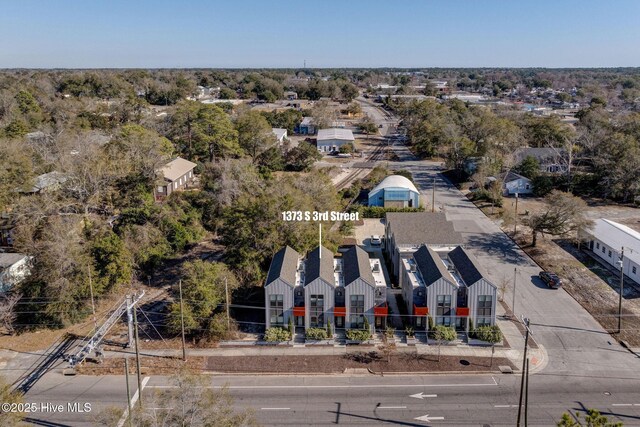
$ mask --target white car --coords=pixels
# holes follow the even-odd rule
[[[373,246],[380,246],[382,242],[381,237],[378,235],[372,235],[370,239],[370,244]]]

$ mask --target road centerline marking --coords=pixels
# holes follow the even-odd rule
[[[148,377],[144,377],[141,383],[141,389],[137,390],[136,391],[131,399],[131,407],[133,407],[137,401],[141,392],[143,392],[146,385],[151,378],[147,376]],[[127,406],[124,412],[117,425],[117,427],[123,427],[129,415],[129,406]]]
[[[405,409],[408,407],[404,406],[380,406],[376,408],[379,409]]]
[[[259,409],[263,410],[289,410],[292,408],[276,407],[264,407]]]

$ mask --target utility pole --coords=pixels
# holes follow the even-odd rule
[[[134,343],[133,340],[134,330],[133,323],[134,325],[133,318],[133,297],[130,295],[126,295],[126,309],[128,329],[128,342],[127,347],[130,348],[132,347]]]
[[[181,329],[182,347],[182,351],[183,355],[182,360],[186,362],[186,346],[185,342],[184,319],[184,311],[183,302],[182,291],[181,278],[179,281],[179,287],[180,307]]]
[[[518,215],[518,193],[515,193],[515,206],[514,225],[514,239],[517,231]]]
[[[139,406],[141,409],[143,405],[142,400],[142,391],[141,370],[139,352],[138,329],[137,316],[135,307],[133,308],[134,328],[135,351],[136,359],[137,376],[138,390],[138,400]]]
[[[620,284],[619,297],[618,316],[617,333],[620,334],[621,330],[622,303],[624,284],[624,245],[621,250],[620,258],[618,262],[620,267]]]
[[[527,360],[528,336],[529,338],[530,330],[529,326],[530,322],[529,319],[522,317],[522,322],[526,328],[525,339],[524,352],[523,357],[522,374],[521,381],[519,402],[517,420],[517,427],[521,427],[521,416],[523,400],[524,389],[526,373],[525,372]]]
[[[435,210],[435,183],[436,179],[434,176],[433,180],[432,191],[432,210],[430,211],[434,212]]]
[[[225,275],[225,285],[226,305],[226,311],[227,321],[227,325],[228,331],[230,328],[230,322],[229,303],[228,283],[227,277]]]
[[[129,427],[132,427],[131,410],[132,412],[131,402],[131,398],[129,380],[129,367],[128,358],[125,357],[124,361],[125,363],[125,378],[126,382],[127,404],[128,414],[127,416]]]
[[[525,392],[524,413],[524,426],[527,427],[528,425],[528,394],[529,372],[529,358],[526,359],[526,364],[525,377],[526,375]]]
[[[517,274],[517,268],[514,267],[514,275],[513,286],[512,305],[512,317],[515,318],[515,314],[516,294]]]
[[[91,268],[89,263],[87,264],[88,268],[88,277],[90,292],[91,303],[92,307],[92,311],[94,326],[94,332],[97,331],[98,327],[97,322],[95,309],[94,296],[92,283],[91,274]]]

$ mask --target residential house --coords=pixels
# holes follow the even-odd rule
[[[281,144],[284,143],[287,138],[287,129],[279,128],[272,128],[272,131],[276,138],[277,142]]]
[[[440,255],[426,245],[422,245],[411,257],[402,259],[402,273],[400,282],[403,298],[407,307],[407,312],[413,315],[413,326],[418,330],[425,330],[428,325],[426,316],[430,315],[436,325],[450,326],[455,324],[455,313],[459,286],[449,272]]]
[[[30,273],[30,263],[31,257],[23,254],[15,253],[0,253],[0,293],[5,293],[25,279]]]
[[[334,260],[333,253],[328,249],[321,245],[310,252],[307,256],[305,263],[305,281],[304,285],[305,291],[305,328],[316,327],[326,327],[328,321],[335,325],[333,312],[335,298],[336,280],[334,273]]]
[[[186,188],[188,184],[194,180],[194,175],[193,170],[197,165],[194,163],[179,157],[168,163],[158,170],[158,174],[163,176],[164,180],[162,184],[157,185],[155,193],[156,199],[161,199],[168,196],[173,192]]]
[[[567,171],[566,162],[562,161],[566,154],[565,150],[558,149],[550,147],[529,147],[525,148],[520,148],[514,152],[514,159],[516,164],[519,164],[528,157],[531,157],[537,160],[540,166],[540,171],[550,173],[563,173]]]
[[[378,328],[386,328],[386,318],[388,313],[386,285],[381,276],[376,279],[375,275],[382,276],[382,271],[379,259],[370,259],[368,253],[358,246],[353,246],[344,253],[341,260],[337,260],[338,270],[342,270],[342,279],[343,287],[337,287],[334,312],[336,328],[346,327],[356,329],[363,329],[365,317],[369,325]],[[346,322],[340,319],[339,314],[344,312]]]
[[[625,275],[640,284],[640,232],[637,231],[627,226],[604,218],[601,218],[594,221],[593,228],[580,230],[579,234],[581,238],[585,240],[590,250],[602,260],[619,271],[620,269],[620,260],[622,256],[622,269]]]
[[[412,207],[417,208],[419,204],[420,193],[412,182],[404,176],[398,175],[392,175],[385,178],[369,192],[368,199],[368,206],[398,207],[396,208]]]
[[[302,121],[301,122],[297,127],[296,129],[296,133],[304,135],[312,135],[316,133],[316,128],[314,124],[313,123],[313,118],[311,117],[303,117]]]
[[[424,244],[436,250],[450,250],[462,243],[462,237],[454,228],[452,222],[448,221],[444,213],[420,212],[387,212],[385,219],[385,237],[384,248],[393,266],[392,276],[399,278],[401,273],[400,268],[402,263],[401,259],[409,257]]]
[[[324,247],[319,247],[308,253],[305,259],[291,247],[285,247],[274,255],[265,284],[265,295],[266,327],[280,326],[286,327],[290,320],[298,328],[326,327],[330,321],[335,329],[362,328],[366,318],[371,328],[385,328],[388,311],[386,296],[386,284],[379,259],[370,259],[368,254],[360,247],[352,247],[345,252],[342,257],[335,257],[331,251]]]
[[[284,93],[284,98],[288,100],[296,100],[298,99],[298,95],[297,92],[293,91],[287,91],[285,92]]]
[[[317,148],[319,152],[328,153],[338,151],[341,146],[355,141],[352,131],[348,129],[334,128],[329,128],[327,129],[322,129],[318,131],[317,142]]]
[[[511,171],[509,171],[500,175],[500,179],[503,183],[503,195],[508,196],[517,194],[520,195],[525,194],[529,194],[533,193],[533,185],[530,179]]]
[[[475,327],[495,324],[497,296],[497,287],[488,279],[486,274],[475,256],[460,246],[448,253],[447,258],[451,264],[450,269],[454,278],[460,278],[459,282],[461,290],[458,296],[456,313],[459,319],[458,326],[462,326],[461,322],[466,315],[472,321]]]
[[[298,305],[295,304],[296,295],[303,296],[304,271],[300,268],[301,262],[301,255],[293,249],[287,246],[276,253],[272,260],[265,284],[265,297],[266,327],[279,326],[287,326],[291,318],[293,322],[296,315],[294,307],[302,306],[302,314],[299,326],[303,326],[304,316],[304,298],[297,298]]]

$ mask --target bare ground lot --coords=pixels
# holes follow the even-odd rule
[[[531,231],[520,223],[514,240],[534,261],[544,269],[557,273],[563,280],[565,290],[578,302],[618,341],[625,340],[631,347],[640,347],[640,293],[627,284],[624,291],[622,321],[620,334],[616,334],[619,293],[618,289],[619,279],[607,269],[603,267],[575,244],[571,239],[546,237],[539,236],[537,246],[531,247]],[[607,204],[601,200],[588,200],[587,216],[592,219],[608,218],[640,230],[640,210],[635,207]],[[518,203],[519,222],[527,215],[541,209],[543,205],[542,198],[521,198]],[[502,227],[503,231],[513,237],[513,225],[504,226],[500,218],[501,209],[496,208],[492,215],[490,204],[476,203],[488,216]],[[514,209],[513,198],[504,198],[504,209]]]
[[[492,368],[490,358],[446,356],[442,356],[438,362],[437,355],[420,355],[413,353],[400,353],[392,354],[388,362],[385,355],[375,351],[367,352],[348,353],[341,356],[326,355],[322,356],[248,356],[240,358],[220,357],[208,357],[207,368],[212,371],[228,372],[283,373],[341,373],[351,369],[367,369],[372,373],[395,372],[445,372],[449,371],[472,372],[486,372],[496,370],[499,365],[512,366],[507,358],[494,358]]]

